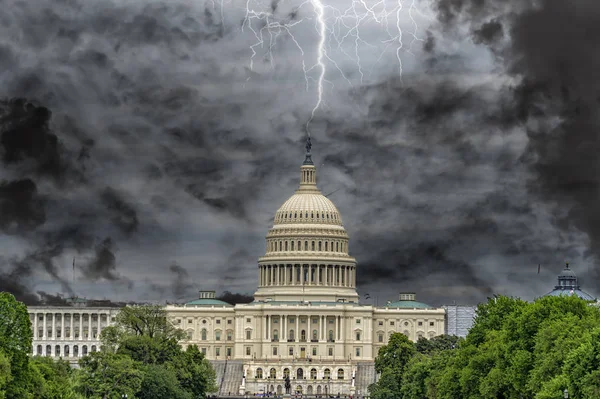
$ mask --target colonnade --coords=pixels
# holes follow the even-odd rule
[[[100,335],[102,328],[110,324],[110,312],[66,312],[34,311],[29,314],[34,316],[32,324],[34,339],[46,340],[83,339],[97,339]],[[74,323],[76,318],[79,323]],[[69,319],[67,323],[65,319]],[[40,316],[42,319],[40,323]]]
[[[284,315],[267,315],[263,317],[263,322],[264,340],[274,342],[293,342],[297,343],[308,342],[333,342],[340,340],[344,337],[344,317],[340,316],[310,315],[293,315],[288,314]]]
[[[67,358],[74,357],[76,358],[85,356],[89,353],[99,350],[100,343],[98,342],[95,344],[90,345],[70,344],[40,344],[34,345],[33,351],[33,355],[42,356],[60,357]]]
[[[259,283],[260,287],[271,286],[296,286],[300,285],[315,286],[325,286],[354,288],[356,285],[356,267],[344,265],[292,264],[284,265],[259,265]]]

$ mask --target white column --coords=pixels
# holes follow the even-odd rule
[[[72,341],[74,338],[74,333],[73,326],[74,328],[73,317],[73,313],[71,313],[70,316],[70,334],[69,336]],[[70,354],[72,353],[71,351]]]
[[[88,316],[88,340],[92,339],[92,313],[89,313]],[[88,349],[89,351],[89,348]]]
[[[53,340],[56,339],[56,325],[55,321],[56,313],[52,313],[52,338]]]
[[[267,341],[270,341],[271,323],[272,319],[270,316],[267,316],[267,331],[266,335]]]
[[[43,316],[43,336],[42,336],[44,340],[47,338],[47,327],[46,314],[44,311]],[[45,348],[45,345],[44,346]]]
[[[263,339],[266,340],[267,336],[266,337],[267,323],[267,316],[265,315],[263,315]]]
[[[287,319],[287,315],[283,315],[281,319],[281,339],[284,343],[287,339],[287,336],[286,331],[287,327],[286,323]]]
[[[64,340],[65,336],[65,323],[64,321],[65,315],[64,311],[62,314],[61,312],[61,340]]]
[[[295,342],[299,342],[299,315],[296,315],[296,321],[295,338]]]
[[[97,337],[99,340],[101,328],[101,315],[102,314],[98,313],[97,330]]]
[[[37,313],[34,312],[34,336],[33,334],[34,340],[37,340],[38,336],[38,317]],[[34,349],[34,354],[35,352],[35,347]]]
[[[83,340],[83,313],[79,313],[79,340]],[[79,350],[78,355],[80,353],[82,353]],[[81,348],[78,349],[80,350]]]

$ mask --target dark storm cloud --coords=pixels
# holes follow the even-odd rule
[[[600,252],[600,178],[596,172],[600,164],[597,154],[600,149],[600,119],[599,115],[600,79],[598,72],[600,65],[600,56],[594,49],[600,41],[600,3],[587,0],[567,2],[555,0],[536,1],[508,1],[499,6],[483,5],[481,1],[439,1],[440,18],[444,23],[459,19],[469,22],[474,40],[489,45],[495,53],[501,54],[503,65],[510,74],[519,79],[512,89],[513,108],[506,114],[513,117],[512,121],[525,127],[529,141],[528,156],[535,160],[531,166],[535,174],[529,186],[532,197],[547,202],[555,201],[563,211],[556,215],[556,223],[564,229],[575,228],[586,233],[590,240],[590,249],[595,267],[588,284],[598,291],[598,256]],[[509,41],[502,40],[502,25],[509,27]]]
[[[269,219],[296,187],[305,125],[317,92],[305,89],[301,58],[290,39],[255,57],[253,70],[247,69],[255,37],[246,24],[242,33],[236,11],[197,2],[92,3],[75,0],[36,4],[12,1],[0,12],[0,34],[7,38],[0,49],[0,98],[24,97],[36,102],[5,101],[0,108],[3,169],[1,173],[0,206],[0,228],[18,242],[4,245],[19,250],[14,257],[7,256],[0,267],[0,288],[11,290],[29,301],[40,301],[36,286],[41,273],[52,278],[66,295],[72,290],[59,266],[76,257],[76,285],[93,282],[103,294],[153,300],[193,298],[195,290],[214,286],[218,291],[251,292],[256,286],[256,258],[262,254]],[[351,237],[350,250],[359,262],[359,287],[386,294],[416,289],[423,301],[478,301],[495,292],[526,296],[554,285],[554,274],[535,282],[527,281],[539,263],[561,267],[563,256],[582,263],[595,257],[598,236],[597,133],[598,59],[592,49],[598,41],[597,5],[587,2],[540,1],[534,9],[528,1],[447,0],[435,2],[440,24],[429,25],[421,48],[415,50],[402,79],[375,71],[372,81],[345,91],[343,84],[326,85],[325,104],[314,119],[314,156],[322,189],[339,207]],[[308,11],[275,1],[264,5],[275,19],[300,21]],[[297,38],[315,41],[313,22]],[[315,47],[305,47],[306,58]]]

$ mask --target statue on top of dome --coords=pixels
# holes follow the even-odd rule
[[[312,152],[311,151],[312,146],[310,136],[308,136],[307,139],[306,146],[305,146],[307,154],[308,153]]]

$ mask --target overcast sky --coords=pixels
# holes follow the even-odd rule
[[[277,209],[297,188],[307,126],[312,136],[319,188],[337,204],[350,237],[350,253],[358,259],[358,290],[383,304],[404,291],[415,291],[419,300],[433,304],[451,303],[474,304],[496,293],[532,299],[551,290],[566,260],[574,267],[586,292],[600,294],[600,186],[599,182],[600,4],[595,0],[436,0],[432,1],[390,0],[255,1],[221,0],[30,1],[6,0],[0,12],[0,122],[2,166],[0,173],[0,287],[33,304],[39,292],[125,300],[164,301],[194,299],[201,288],[252,294],[257,284],[257,258],[265,253],[265,237]],[[319,61],[326,67],[321,86]]]

